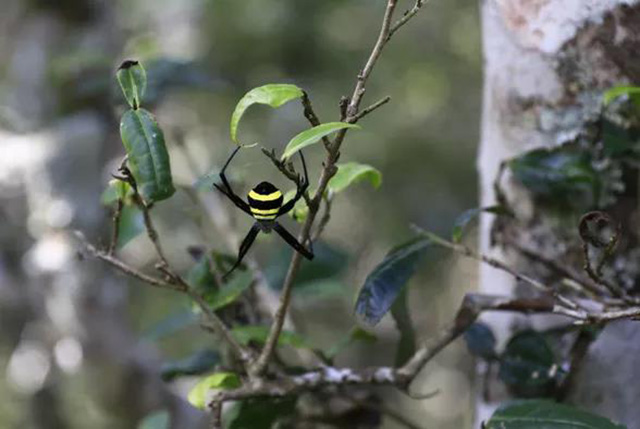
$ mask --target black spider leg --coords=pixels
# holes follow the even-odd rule
[[[235,205],[246,213],[252,215],[250,208],[247,202],[246,202],[233,191],[225,175],[225,171],[228,166],[241,147],[239,145],[233,152],[226,162],[219,174],[220,178],[222,182],[223,186],[218,186],[220,185],[214,183],[214,187],[215,187],[232,201]]]
[[[238,258],[232,267],[222,278],[225,279],[241,264],[242,260],[246,254],[253,243],[258,234],[260,230],[260,225],[256,222],[251,228],[243,240],[241,244],[239,249]]]
[[[313,249],[311,241],[309,241],[309,249],[305,248],[301,243],[282,226],[276,221],[273,226],[273,229],[294,249],[301,254],[307,259],[312,260],[314,256]]]
[[[297,189],[296,194],[293,198],[279,208],[281,209],[278,212],[278,216],[288,213],[292,209],[293,209],[298,200],[302,197],[304,193],[307,189],[309,185],[309,182],[307,168],[304,156],[300,150],[299,154],[302,162],[304,174],[304,179],[297,182]]]

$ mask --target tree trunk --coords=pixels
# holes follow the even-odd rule
[[[600,115],[602,91],[619,84],[640,82],[640,6],[636,0],[485,0],[482,6],[483,40],[485,60],[485,78],[481,141],[478,160],[481,183],[481,206],[495,205],[494,184],[501,162],[536,148],[558,146],[587,134]],[[640,410],[634,403],[640,395],[640,385],[621,382],[640,378],[640,367],[634,364],[640,348],[640,328],[632,322],[610,324],[590,347],[583,364],[572,384],[567,400],[592,411],[627,424],[630,429],[639,427]],[[516,242],[578,271],[582,270],[576,222],[562,239],[548,210],[533,202],[531,195],[508,176],[500,182],[510,206],[514,209],[517,221],[496,228],[494,215],[484,216],[481,223],[481,246],[483,251],[509,262],[521,270],[549,281],[549,273],[508,246],[491,246],[491,235],[515,237]],[[484,318],[493,327],[502,346],[517,325],[540,327],[557,322],[558,318],[544,317],[529,318],[493,314]],[[632,224],[630,212],[638,208],[637,175],[632,175],[637,184],[627,187],[624,203],[621,197],[606,207],[630,234],[637,234],[637,224]],[[485,266],[480,271],[480,290],[496,295],[518,293],[512,278]],[[478,399],[476,422],[486,420],[497,405],[509,397],[496,380],[492,380],[489,402]],[[633,246],[625,246],[616,257],[621,261],[632,252]]]

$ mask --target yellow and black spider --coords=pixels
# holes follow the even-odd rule
[[[239,208],[254,218],[256,221],[240,245],[238,258],[234,265],[225,275],[226,277],[239,266],[259,232],[269,233],[274,230],[295,250],[311,261],[314,256],[311,241],[307,250],[302,244],[281,225],[275,220],[280,216],[289,212],[303,195],[309,185],[307,169],[304,156],[300,153],[304,174],[304,178],[297,180],[297,190],[294,197],[283,205],[283,196],[281,191],[271,183],[266,181],[261,182],[248,193],[247,203],[233,191],[225,175],[226,169],[241,147],[237,147],[232,153],[220,172],[221,186],[214,184],[217,189],[225,195]]]

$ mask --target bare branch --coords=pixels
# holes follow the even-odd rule
[[[356,114],[353,121],[354,123],[358,121],[375,110],[389,102],[392,98],[389,96],[387,96],[382,99],[360,111],[360,112]]]
[[[394,23],[391,27],[389,31],[389,38],[412,18],[416,15],[424,4],[426,4],[427,0],[416,0],[416,2],[412,8],[404,13],[403,17]]]
[[[113,255],[115,251],[119,235],[120,227],[120,220],[124,203],[120,197],[117,201],[115,210],[112,219],[112,232],[109,247],[107,253],[109,255]]]
[[[394,11],[397,5],[397,0],[388,0],[378,38],[361,72],[359,73],[354,91],[346,107],[341,107],[341,116],[345,116],[346,122],[355,122],[358,109],[365,91],[366,82],[382,52],[385,45],[391,37],[390,30]],[[252,376],[260,376],[265,370],[279,338],[290,301],[290,297],[293,283],[300,265],[302,256],[296,252],[292,257],[288,271],[283,284],[279,305],[264,348],[250,371]],[[307,203],[309,207],[309,213],[298,238],[300,242],[305,242],[309,239],[312,226],[318,213],[322,197],[331,178],[337,171],[336,163],[340,155],[340,148],[346,134],[346,128],[337,133],[333,143],[328,146],[327,155],[315,194]]]
[[[462,255],[484,263],[502,271],[506,272],[511,275],[517,280],[522,281],[545,293],[551,293],[559,302],[568,309],[575,310],[580,309],[580,305],[556,291],[552,288],[537,280],[515,270],[506,264],[496,259],[490,257],[486,255],[477,253],[471,249],[463,245],[453,243],[442,238],[428,231],[422,229],[414,225],[413,229],[420,234],[428,238],[434,243],[452,250]]]

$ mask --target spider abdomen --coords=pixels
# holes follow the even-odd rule
[[[283,201],[283,196],[280,190],[272,184],[266,181],[260,183],[249,192],[248,197],[248,201],[251,212],[254,218],[258,220],[274,220],[277,216]]]

